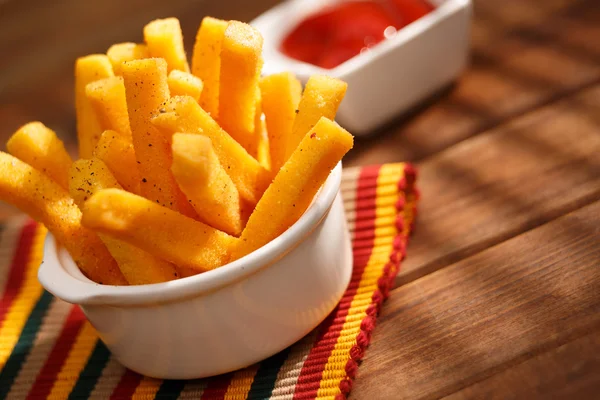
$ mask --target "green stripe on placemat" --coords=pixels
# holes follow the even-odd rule
[[[24,361],[31,350],[32,346],[45,314],[54,297],[49,293],[44,290],[29,316],[25,324],[18,340],[14,348],[0,374],[0,399],[5,398],[9,391],[12,383],[18,374]]]
[[[181,380],[165,380],[156,394],[155,399],[168,400],[176,400],[183,389],[187,381]]]
[[[98,340],[94,349],[86,365],[80,375],[75,386],[69,396],[69,399],[73,400],[78,399],[87,399],[93,390],[100,376],[110,357],[110,352],[102,342]]]
[[[247,398],[249,400],[255,400],[269,398],[271,395],[274,388],[275,382],[281,367],[287,358],[289,352],[289,348],[269,358],[261,363],[250,389]]]

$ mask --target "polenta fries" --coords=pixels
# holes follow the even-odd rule
[[[128,283],[134,285],[169,281],[179,277],[173,265],[156,257],[136,247],[103,234],[98,235],[114,258]],[[69,192],[80,210],[90,196],[104,189],[113,188],[121,189],[120,185],[101,160],[93,158],[88,160],[81,159],[72,164],[70,172]],[[144,268],[140,269],[141,264]]]
[[[219,109],[218,120],[222,127],[252,155],[256,155],[258,142],[255,132],[255,118],[260,94],[259,83],[259,78],[262,65],[262,52],[263,38],[254,27],[236,21],[230,21],[225,31],[221,49],[220,85],[219,94]]]
[[[194,220],[142,197],[117,189],[105,189],[92,196],[84,205],[82,224],[91,229],[110,235],[139,247],[177,265],[201,272],[219,267],[227,258],[231,247],[236,239],[199,221]]]
[[[213,118],[218,119],[220,78],[221,60],[220,55],[222,42],[228,23],[225,21],[209,17],[205,17],[202,22],[197,34],[193,52],[192,65],[192,73],[203,81],[204,87],[200,100],[200,104]]]
[[[38,121],[22,126],[7,142],[8,154],[0,152],[0,199],[15,205],[45,225],[69,253],[84,274],[101,285],[139,285],[159,283],[208,271],[249,254],[279,236],[301,217],[332,170],[353,145],[353,137],[333,121],[346,91],[346,83],[322,75],[310,78],[303,93],[300,81],[290,72],[261,77],[263,39],[256,29],[244,23],[205,17],[198,31],[189,70],[180,23],[175,17],[151,21],[143,29],[144,43],[123,42],[113,45],[105,53],[78,58],[75,65],[75,97],[80,159],[74,162],[55,133]]]
[[[8,154],[0,152],[0,198],[5,201],[17,207],[45,225],[55,237],[69,252],[75,262],[85,275],[96,282],[111,285],[123,285],[127,284],[115,261],[97,235],[92,231],[83,227],[80,222],[81,218],[81,213],[68,192],[44,174],[27,164]]]
[[[103,55],[91,55],[77,59],[75,67],[75,95],[77,126],[77,130],[79,145],[79,156],[83,158],[88,158],[92,156],[93,151],[102,131],[103,131],[90,103],[86,96],[85,89],[88,84],[97,80],[113,76],[112,66],[107,56]]]
[[[121,74],[121,67],[123,62],[141,59],[149,57],[148,49],[145,44],[140,44],[127,42],[113,45],[108,49],[106,54],[112,65],[113,71],[115,75],[120,76]]]
[[[122,77],[116,76],[98,80],[88,84],[85,89],[86,98],[92,106],[95,112],[102,131],[107,130],[113,130],[119,133],[131,141],[131,131],[128,114],[124,82]]]
[[[213,149],[211,141],[208,137],[200,135],[176,133],[173,137],[172,147],[173,157],[172,171],[179,185],[200,217],[208,224],[229,234],[237,236],[241,233],[242,225],[240,213],[240,203],[239,194],[233,182],[225,170],[221,165]]]
[[[47,175],[65,189],[68,189],[69,169],[72,163],[72,159],[67,152],[62,141],[57,136],[55,132],[48,128],[40,122],[32,122],[23,126],[13,134],[7,143],[7,149],[9,153]]]
[[[169,98],[169,92],[167,80],[167,66],[164,59],[152,58],[153,59],[136,60],[124,63],[122,69],[125,85],[129,116],[134,148],[142,179],[140,185],[140,193],[152,201],[183,213],[188,216],[195,216],[195,212],[179,189],[170,171],[171,161],[170,145],[169,141],[150,121],[151,116],[158,113],[165,105]]]
[[[308,207],[313,198],[332,170],[339,161],[353,146],[353,137],[336,123],[322,117],[312,130],[308,131],[294,152],[278,173],[273,181],[256,206],[232,255],[232,259],[237,259],[257,249],[277,237],[293,224],[304,212]]]

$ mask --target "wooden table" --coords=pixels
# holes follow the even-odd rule
[[[472,65],[456,85],[370,139],[358,140],[345,165],[359,165],[406,160],[416,162],[420,171],[419,183],[422,194],[419,218],[397,285],[385,306],[353,390],[352,399],[511,398],[527,399],[566,398],[600,398],[600,4],[595,0],[475,0]],[[103,51],[115,41],[141,40],[141,26],[151,18],[170,15],[181,17],[188,48],[202,15],[248,20],[274,4],[276,0],[204,2],[190,0],[105,2],[55,1],[52,6],[40,0],[13,0],[0,4],[0,90],[0,142],[22,123],[38,118],[53,128],[73,147],[72,63],[76,55]],[[2,207],[2,219],[15,211]]]

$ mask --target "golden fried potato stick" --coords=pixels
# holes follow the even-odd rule
[[[85,89],[86,97],[93,108],[95,112],[100,125],[103,130],[114,130],[127,138],[131,142],[131,131],[129,121],[124,83],[122,76],[115,76],[96,81],[88,84]]]
[[[258,140],[255,136],[255,116],[260,94],[259,79],[263,63],[262,54],[263,38],[257,30],[249,25],[236,21],[230,21],[225,31],[221,51],[220,87],[219,96],[219,111],[218,120],[221,126],[253,156],[256,156]]]
[[[236,239],[221,231],[143,198],[119,189],[105,189],[93,195],[84,205],[82,224],[89,228],[115,237],[145,250],[180,267],[192,269],[199,273],[219,267],[227,260],[230,248]]]
[[[97,80],[113,76],[112,66],[107,56],[105,55],[94,54],[77,59],[75,67],[75,97],[77,128],[78,141],[79,145],[79,156],[82,158],[90,158],[101,133],[103,131],[92,107],[86,96],[85,91],[87,84]]]
[[[345,95],[347,87],[347,83],[335,78],[321,75],[315,75],[310,77],[306,85],[299,104],[292,128],[292,133],[289,137],[287,148],[287,158],[292,154],[306,133],[313,128],[320,118],[324,117],[333,121],[338,110],[339,106]]]
[[[19,159],[47,175],[67,191],[68,189],[69,169],[73,161],[67,152],[62,141],[57,137],[56,133],[40,122],[30,122],[17,130],[11,137],[6,144],[8,152]]]
[[[325,118],[321,118],[311,131],[307,133],[296,150],[280,170],[252,213],[236,247],[232,252],[232,259],[237,259],[259,248],[277,237],[295,223],[308,207],[319,189],[323,184],[334,167],[353,146],[353,136],[335,123]]]
[[[260,165],[257,160],[248,154],[245,149],[230,136],[195,102],[193,98],[186,96],[177,96],[170,99],[164,108],[166,112],[159,114],[152,119],[152,123],[163,130],[163,136],[170,136],[174,133],[179,132],[202,134],[210,138],[215,152],[221,164],[233,181],[241,197],[248,201],[252,205],[256,203],[270,182],[271,174]]]
[[[219,99],[220,73],[220,55],[222,42],[227,25],[227,21],[217,19],[210,17],[205,17],[202,21],[197,33],[193,50],[192,65],[192,73],[203,81],[204,87],[200,99],[200,104],[214,119],[218,119]]]
[[[149,58],[148,50],[146,45],[128,42],[112,45],[107,51],[107,55],[112,65],[114,74],[120,77],[121,73],[121,67],[123,62],[140,59]]]
[[[262,107],[260,103],[258,105],[255,120],[255,136],[257,139],[257,155],[256,159],[266,170],[271,171],[270,143],[266,128],[266,122],[262,111]]]
[[[189,73],[178,70],[172,70],[168,76],[168,84],[171,97],[172,96],[179,96],[188,95],[192,97],[197,101],[199,101],[203,88],[203,83],[201,79]]]
[[[178,18],[167,18],[165,19],[158,19],[151,22],[146,25],[143,30],[144,38],[147,45],[150,57],[163,58],[166,60],[169,72],[174,69],[186,72],[190,71],[185,52],[182,33]]]
[[[178,277],[178,273],[173,265],[127,243],[103,234],[98,234],[100,238],[116,261],[122,273],[130,285],[150,284],[169,281]],[[98,191],[109,188],[121,189],[121,187],[106,165],[100,160],[96,158],[88,159],[81,159],[72,164],[70,171],[69,193],[79,208],[82,209],[86,200]]]
[[[170,97],[167,80],[167,68],[165,60],[153,58],[133,61],[123,63],[122,70],[126,91],[127,102],[134,149],[141,177],[140,190],[141,195],[157,203],[191,217],[195,217],[196,213],[178,187],[170,170],[172,159],[169,139],[150,122],[150,118],[165,106]]]
[[[302,86],[299,80],[295,77],[293,73],[286,72],[267,76],[261,79],[260,84],[262,99],[262,108],[266,119],[266,123],[270,147],[271,165],[271,169],[275,174],[287,160],[287,145],[292,133],[292,128],[298,107],[302,94]]]
[[[140,193],[141,178],[132,143],[121,136],[118,132],[107,130],[102,134],[94,152],[94,156],[104,162],[112,173],[120,185],[128,191],[136,194]]]
[[[46,175],[7,153],[0,152],[0,199],[15,206],[46,226],[60,244],[67,249],[75,262],[86,276],[95,282],[110,285],[127,285],[126,281],[113,258],[95,233],[83,227],[80,223],[81,213],[66,190],[61,187]]]
[[[186,195],[201,219],[209,225],[236,237],[241,233],[242,227],[239,193],[231,179],[220,163],[213,149],[210,138],[202,135],[194,134],[175,133],[172,140],[173,162],[171,169],[179,186]]]

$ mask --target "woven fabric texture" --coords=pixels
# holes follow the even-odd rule
[[[361,360],[367,347],[381,306],[388,294],[403,258],[416,211],[417,192],[414,186],[416,172],[409,164],[384,164],[386,165],[345,169],[341,188],[353,241],[354,267],[351,282],[338,306],[320,326],[296,344],[256,365],[228,374],[207,379],[187,381],[164,381],[143,377],[124,368],[111,355],[77,306],[73,306],[55,298],[43,289],[37,281],[37,270],[41,262],[46,228],[24,217],[11,220],[0,227],[0,398],[17,399],[193,399],[216,400],[274,399],[279,400],[314,399],[343,399],[349,394]]]

